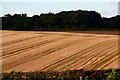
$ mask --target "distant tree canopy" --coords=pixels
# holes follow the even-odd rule
[[[100,14],[98,12],[92,11],[86,11],[78,10],[76,11],[63,11],[59,13],[55,14],[53,13],[49,13],[45,14],[35,15],[31,17],[27,17],[27,14],[18,14],[10,15],[12,14],[7,14],[3,17],[2,18],[2,29],[5,30],[29,30],[27,31],[32,30],[40,30],[44,31],[42,30],[48,31],[46,30],[53,31],[72,31],[89,30],[96,30],[100,29],[107,30],[117,30],[120,25],[120,16],[118,16],[110,18],[102,18]]]

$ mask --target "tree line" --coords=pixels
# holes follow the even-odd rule
[[[28,17],[26,13],[24,14],[16,14],[12,15],[10,14],[6,14],[6,15],[2,17],[2,29],[5,30],[23,30],[27,31],[34,30],[32,31],[36,30],[39,31],[37,30],[44,31],[79,31],[83,30],[81,31],[90,30],[118,30],[118,26],[120,26],[120,16],[118,15],[114,17],[109,18],[105,18],[101,17],[100,13],[99,13],[95,11],[88,11],[82,10],[78,10],[76,11],[63,11],[55,14],[53,13],[49,13],[43,14],[43,13],[39,15],[35,15],[31,17]]]

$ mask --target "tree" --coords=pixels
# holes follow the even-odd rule
[[[94,11],[78,10],[76,11],[63,11],[55,14],[50,12],[50,13],[43,14],[43,13],[39,15],[35,15],[31,17],[28,17],[26,13],[24,14],[15,14],[13,15],[7,14],[3,17],[2,18],[2,22],[3,28],[1,29],[6,30],[42,30],[59,31],[71,31],[88,30],[96,30],[100,29],[107,30],[117,30],[120,25],[120,16],[117,16],[109,18],[102,18],[100,14],[100,13]]]

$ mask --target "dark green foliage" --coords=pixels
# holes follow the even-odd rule
[[[3,77],[2,80],[120,80],[120,70],[95,70],[85,71],[82,69],[80,70],[65,71],[61,72],[16,72],[12,71],[11,73],[3,73]]]
[[[52,13],[37,15],[35,15],[31,17],[27,17],[27,14],[16,14],[12,15],[8,14],[3,17],[2,18],[2,29],[5,30],[34,30],[55,31],[79,31],[84,30],[82,31],[89,30],[117,30],[120,25],[120,16],[118,16],[110,18],[102,18],[100,14],[98,12],[92,11],[86,11],[78,10],[76,11],[63,11],[61,12],[56,14]]]
[[[104,23],[105,27],[105,28],[113,30],[118,29],[119,29],[120,25],[120,16],[118,14],[118,16],[110,18],[105,18],[103,19],[105,24]]]

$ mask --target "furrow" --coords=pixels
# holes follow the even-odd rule
[[[109,65],[116,60],[118,60],[120,58],[120,54],[119,56],[117,56],[107,62],[105,62],[107,63],[98,68],[100,70],[104,69],[105,67]],[[115,66],[115,65],[114,64],[114,66]]]
[[[112,53],[116,52],[116,47],[114,47],[114,50],[112,50],[112,48],[111,49],[110,48],[108,52],[100,56],[100,57],[99,57],[90,64],[85,67],[84,67],[84,69],[97,69],[97,67],[103,65],[104,63],[101,63],[102,62],[104,61],[104,58],[109,58],[110,55],[112,55]],[[108,55],[107,53],[109,53]],[[100,63],[100,64],[99,64]]]
[[[80,52],[82,52],[86,53],[90,51],[89,49],[93,50],[92,49],[94,48],[88,48],[86,51],[86,49],[77,53],[74,54],[63,59],[61,59],[55,62],[54,63],[47,66],[40,70],[51,70],[55,68],[64,63],[64,61],[69,61],[74,58],[74,57],[79,55]],[[101,45],[101,44],[102,43],[98,44]],[[82,53],[81,55],[83,55]],[[96,46],[97,46],[97,45],[96,44]]]
[[[15,35],[15,36],[19,34],[15,33],[9,34],[4,35],[4,32],[2,35],[5,37],[11,36]]]
[[[27,58],[22,58],[18,60],[15,62],[14,61],[10,63],[4,64],[3,66],[3,70],[9,69],[13,67],[14,66],[18,66],[16,65],[22,64],[29,61],[34,60],[34,59],[39,58],[43,56],[47,55],[51,53],[59,50],[70,46],[73,45],[79,41],[80,40],[72,40],[72,41],[65,43],[63,47],[63,44],[54,48],[50,49],[47,50],[39,53],[35,53],[37,54],[30,56],[25,57]],[[55,40],[57,41],[61,40],[59,39]],[[66,36],[65,38],[67,38]],[[20,62],[19,63],[19,61],[20,61]]]
[[[47,35],[35,35],[31,37],[27,37],[19,39],[6,42],[5,42],[1,45],[6,46],[7,46],[18,43],[18,42],[21,43],[25,41],[39,37],[45,36],[49,36]],[[3,39],[4,39],[4,38],[3,37]]]
[[[100,56],[102,52],[102,55],[105,55],[108,51],[109,53],[109,49],[107,50],[104,49],[104,50],[103,54],[102,51],[101,51],[97,53],[94,53],[97,55],[93,56],[84,58],[86,59],[81,60],[81,59],[76,62],[76,64],[75,64],[70,68],[73,69],[78,69],[82,68],[87,69],[88,66],[89,68],[90,64],[91,66],[93,62],[98,61],[98,58],[101,58],[97,56]],[[104,48],[105,48],[105,47],[104,46]],[[113,46],[113,48],[114,48],[114,47]],[[101,50],[102,50],[102,49],[101,48]],[[94,65],[94,64],[93,63],[93,65]]]
[[[92,67],[92,69],[96,69],[95,70],[102,66],[104,64],[108,61],[112,59],[117,56],[119,55],[115,53],[117,53],[116,49],[115,51],[112,52],[111,55],[109,54],[97,62],[96,62],[94,67]],[[113,54],[113,55],[112,56],[112,54]]]
[[[48,40],[47,39],[45,36],[40,36],[35,38],[34,38],[23,42],[19,44],[17,43],[14,45],[12,45],[6,48],[3,47],[3,56],[7,54],[14,53],[14,52],[19,51],[31,46],[32,45],[38,44],[42,42],[43,40],[43,42],[46,41],[50,41]],[[53,36],[51,37],[50,35],[51,38],[50,39],[55,37]]]
[[[51,38],[51,40],[46,39],[42,41],[32,44],[34,43],[29,44],[31,45],[24,46],[20,48],[7,52],[9,53],[4,53],[3,58],[6,58],[11,56],[14,55],[27,51],[32,50],[30,49],[34,49],[41,46],[45,46],[46,45],[54,42],[62,39],[66,37],[64,37],[60,38],[62,37],[58,37],[56,38]],[[50,38],[49,37],[49,39],[50,39]],[[5,54],[6,54],[6,55],[5,56]]]
[[[88,52],[85,52],[86,53],[82,52],[83,55],[81,55],[81,52],[79,53],[80,54],[75,56],[75,57],[71,58],[71,60],[68,60],[69,61],[64,63],[63,67],[60,68],[56,70],[60,70],[60,71],[66,69],[66,68],[68,69],[70,69],[75,67],[75,70],[77,67],[74,66],[81,64],[81,63],[84,63],[85,64],[87,61],[90,61],[91,59],[90,56],[97,52],[96,51],[98,51],[98,49],[102,49],[103,47],[106,47],[109,46],[107,44],[103,46],[102,44],[97,46],[92,46],[97,48],[89,49],[89,51]],[[96,54],[96,56],[100,54]],[[67,68],[68,66],[69,68]],[[105,49],[104,50],[105,50]],[[84,54],[83,53],[84,53]],[[62,64],[61,64],[62,65]]]

